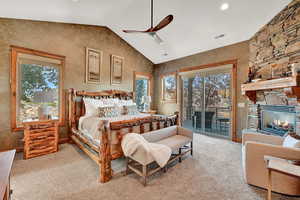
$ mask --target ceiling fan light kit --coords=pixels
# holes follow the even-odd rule
[[[157,32],[162,29],[164,28],[172,22],[174,18],[173,15],[169,15],[162,20],[154,27],[153,24],[153,0],[151,0],[151,27],[147,30],[143,31],[135,30],[123,30],[123,32],[128,33],[145,33],[151,36],[154,40],[155,41],[159,44],[163,44],[163,40],[158,36]]]
[[[161,45],[163,44],[163,40],[154,32],[150,32],[149,34],[153,39],[154,41]]]

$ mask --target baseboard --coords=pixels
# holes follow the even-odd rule
[[[242,139],[241,138],[237,138],[233,140],[234,142],[238,143],[242,143]]]

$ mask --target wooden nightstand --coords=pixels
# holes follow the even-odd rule
[[[157,111],[155,110],[152,110],[148,111],[142,111],[142,113],[151,114],[153,115],[157,113]]]
[[[51,153],[57,152],[58,150],[58,121],[40,121],[38,122],[32,122],[24,123],[24,159],[32,158],[38,156],[45,155]]]

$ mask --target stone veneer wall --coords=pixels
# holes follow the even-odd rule
[[[0,18],[0,111],[1,115],[0,120],[0,150],[10,149],[22,146],[21,140],[24,134],[18,132],[12,133],[10,129],[10,87],[9,83],[10,75],[10,45],[14,45],[66,56],[66,63],[64,72],[64,89],[73,88],[77,90],[96,91],[111,89],[119,89],[129,91],[133,91],[133,71],[152,73],[153,67],[153,63],[146,58],[109,29],[105,27],[83,25],[22,20]],[[85,46],[103,51],[103,62],[101,74],[101,84],[87,84],[84,82],[85,76]],[[122,84],[115,86],[110,85],[110,54],[118,55],[125,58],[125,64],[123,72],[123,79]],[[67,132],[66,127],[62,127],[60,133],[60,137],[66,137]]]
[[[266,25],[249,40],[249,65],[252,70],[264,71],[262,73],[270,78],[272,75],[272,68],[276,68],[282,72],[283,76],[291,76],[292,64],[296,63],[300,63],[300,0],[294,0],[278,14]],[[260,92],[257,93],[257,103],[255,104],[249,101],[248,110],[248,119],[247,128],[252,128],[257,129],[259,125],[259,118],[258,116],[260,112],[257,105],[292,105],[296,107],[297,122],[296,129],[297,134],[300,134],[300,108],[296,98],[288,98],[281,89],[276,89],[276,90]]]
[[[276,67],[281,69],[288,73],[291,71],[291,64],[300,62],[300,0],[295,0],[291,3],[258,32],[250,39],[249,45],[250,49],[249,58],[249,66],[253,69],[257,69],[267,68],[272,65],[276,65]]]

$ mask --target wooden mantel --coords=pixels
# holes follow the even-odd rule
[[[253,82],[253,83],[242,84],[241,88],[242,90],[242,94],[247,96],[250,100],[256,103],[256,92],[259,91],[277,89],[284,89],[285,94],[289,97],[296,97],[299,102],[300,100],[300,76],[294,76],[292,77],[288,77],[275,79],[262,81]]]

